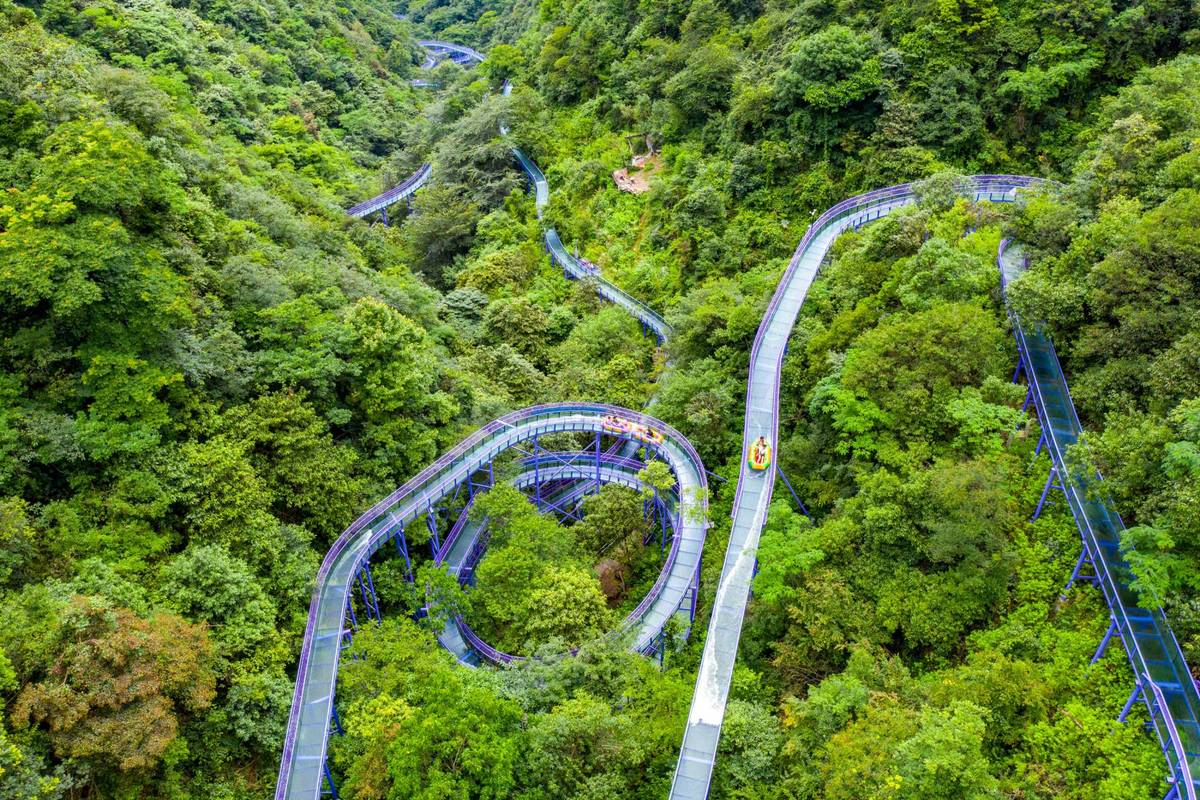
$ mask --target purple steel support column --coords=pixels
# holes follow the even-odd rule
[[[344,650],[352,643],[353,635],[353,631],[357,630],[358,625],[355,611],[353,605],[353,597],[352,593],[348,592],[346,598],[346,605],[343,617],[343,623],[340,650]]]
[[[386,207],[385,207],[380,210],[381,214],[381,220],[385,227],[390,227],[390,224],[387,212]]]
[[[652,510],[657,517],[657,508],[652,505],[653,500],[648,498],[643,501],[643,517],[644,523],[649,523],[651,519]],[[642,545],[646,546],[653,537],[653,530],[651,526],[647,524],[642,540]]]
[[[1032,522],[1037,520],[1044,507],[1047,496],[1051,488],[1059,489],[1061,491],[1065,491],[1062,485],[1054,483],[1057,476],[1057,466],[1052,466],[1048,475],[1046,483],[1034,514],[1030,521]]]
[[[1164,799],[1165,800],[1179,800],[1180,796],[1179,794],[1178,785],[1173,782],[1168,792]]]
[[[691,600],[689,613],[690,621],[694,622],[696,614],[698,597],[698,591],[700,583],[701,566],[701,562],[698,558],[696,569],[693,578],[691,593]]]
[[[396,548],[399,553],[404,559],[406,567],[405,573],[408,581],[412,582],[414,579],[403,523],[401,523],[392,538]]]
[[[660,554],[665,553],[665,544],[667,524],[667,515],[665,503],[659,495],[656,488],[655,493],[656,513],[658,518],[660,530]]]
[[[782,479],[790,493],[804,515],[811,521],[812,519],[811,515],[799,497],[789,480],[788,480],[781,467],[777,461],[776,466],[776,472]]]
[[[440,543],[435,509],[429,504],[427,508],[426,520],[430,535],[431,554],[435,557],[440,549]]]
[[[581,517],[576,509],[566,507],[548,499],[543,502],[539,502],[539,511],[555,511],[576,521],[581,521]]]
[[[1040,432],[1038,441],[1035,450],[1035,457],[1040,454],[1042,449],[1045,444],[1045,435],[1044,430]]]
[[[474,472],[468,479],[468,495],[470,500],[473,500],[475,495],[478,491],[489,490],[494,486],[494,478],[493,465],[490,461],[487,466],[488,475],[486,480],[476,480]]]
[[[1135,686],[1118,717],[1118,722],[1124,723],[1128,715],[1141,694],[1142,691],[1141,678],[1136,678]]]
[[[336,703],[331,703],[331,724],[332,732],[338,735],[344,734],[344,730],[336,707]]]
[[[535,503],[540,512],[542,509],[542,497],[540,475],[539,457],[540,443],[536,433],[533,438],[533,454],[535,477]]]
[[[1098,579],[1095,574],[1089,575],[1081,575],[1082,569],[1085,564],[1091,566],[1094,574],[1095,569],[1094,564],[1087,546],[1086,541],[1082,546],[1080,556],[1073,570],[1069,580],[1060,596],[1060,600],[1065,600],[1068,592],[1077,580],[1097,583]]]
[[[601,434],[598,430],[595,434],[595,444],[594,448],[595,460],[595,491],[599,492],[602,486],[601,479],[601,464],[602,460],[601,447]]]
[[[1033,388],[1031,385],[1027,390],[1026,396],[1021,408],[1021,412],[1025,412],[1033,401]],[[1036,410],[1036,403],[1035,408]]]
[[[381,617],[377,597],[373,583],[373,578],[369,566],[369,561],[364,563],[359,575],[359,583],[363,601],[369,616],[375,620],[377,624],[381,624]]]
[[[321,793],[321,797],[331,797],[335,800],[339,800],[339,795],[328,765],[327,759],[323,765],[324,779],[329,789],[322,788]]]
[[[1012,383],[1017,383],[1022,373],[1024,365],[1024,358],[1019,354],[1018,361],[1011,380]]]
[[[1113,636],[1117,631],[1117,622],[1115,617],[1110,617],[1110,624],[1097,649],[1089,664],[1095,664],[1104,654]]]

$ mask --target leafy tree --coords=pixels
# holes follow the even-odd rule
[[[220,545],[202,545],[192,547],[175,557],[164,567],[160,591],[168,606],[187,618],[208,623],[212,629],[217,652],[227,658],[244,656],[261,647],[273,634],[275,613],[274,606],[258,584],[248,566],[233,557]]]
[[[45,671],[24,685],[12,708],[12,719],[19,728],[45,724],[58,757],[85,759],[127,770],[150,767],[159,762],[178,735],[182,717],[205,710],[213,700],[214,686],[209,646],[205,629],[163,612],[148,619],[137,618],[131,611],[79,596],[63,607],[61,625],[52,633],[55,656],[45,666]]]
[[[529,597],[530,615],[520,622],[525,640],[545,641],[552,638],[561,638],[572,643],[578,643],[597,636],[603,632],[611,620],[606,600],[594,577],[584,570],[574,569],[550,568],[543,572],[532,586]]]

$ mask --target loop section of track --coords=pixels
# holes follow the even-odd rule
[[[353,581],[370,556],[392,537],[396,529],[422,516],[506,450],[534,437],[573,432],[602,432],[613,417],[628,420],[663,434],[655,449],[669,463],[677,478],[680,501],[680,523],[675,556],[670,569],[639,608],[639,616],[631,647],[643,650],[684,600],[698,566],[707,527],[707,483],[702,461],[688,440],[665,423],[641,413],[605,404],[587,403],[558,403],[526,408],[493,420],[457,445],[407,483],[376,504],[348,527],[328,552],[317,575],[304,638],[275,797],[279,800],[312,800],[320,796],[324,777],[326,748],[342,642]]]

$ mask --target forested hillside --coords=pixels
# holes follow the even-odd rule
[[[1087,666],[1108,622],[1102,597],[1086,585],[1059,596],[1079,552],[1079,536],[1062,502],[1028,523],[1050,465],[1011,377],[1016,358],[994,260],[1002,234],[1024,242],[1033,265],[1009,290],[1021,318],[1046,321],[1089,434],[1072,458],[1098,467],[1124,521],[1139,591],[1164,605],[1191,664],[1200,657],[1200,7],[1183,0],[830,3],[683,2],[145,2],[0,0],[0,782],[0,798],[264,798],[272,795],[313,580],[323,553],[354,517],[480,425],[511,408],[568,397],[648,409],[692,440],[714,477],[698,625],[657,664],[597,638],[643,596],[660,563],[636,492],[610,487],[585,503],[583,521],[566,525],[500,488],[479,503],[496,528],[475,589],[464,592],[429,563],[422,525],[410,528],[418,582],[405,583],[397,555],[375,569],[385,622],[360,630],[342,665],[331,764],[342,798],[634,798],[666,796],[691,695],[707,608],[718,581],[739,462],[748,352],[771,291],[810,220],[851,193],[932,175],[919,204],[843,237],[805,304],[784,364],[778,459],[813,518],[780,489],[765,530],[711,797],[825,800],[1154,800],[1165,793],[1163,756],[1136,708],[1127,726],[1114,721],[1133,683],[1120,647]],[[611,280],[669,317],[669,370],[634,320],[549,264],[512,145],[541,163],[553,189],[544,220]],[[466,669],[433,636],[450,613],[462,613],[496,645],[540,657],[508,669]],[[952,175],[985,172],[1043,175],[1064,185],[1013,206],[972,205],[952,193]],[[350,218],[343,211],[430,161],[436,177],[388,227]],[[476,46],[489,57],[473,70],[446,61],[427,71],[417,40],[432,35]],[[619,191],[610,174],[625,167],[647,182],[641,195]],[[618,589],[592,569],[602,556],[617,563]]]

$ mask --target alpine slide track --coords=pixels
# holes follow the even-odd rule
[[[652,458],[667,462],[678,481],[675,491],[647,502],[647,512],[660,522],[659,546],[667,550],[661,574],[644,600],[611,634],[641,654],[661,654],[667,622],[674,617],[695,619],[702,551],[707,525],[707,472],[691,443],[675,429],[643,413],[598,403],[572,402],[542,405],[511,412],[483,426],[353,522],[328,551],[316,576],[275,794],[276,800],[308,800],[338,793],[326,761],[327,737],[340,729],[334,700],[339,658],[363,617],[380,619],[368,561],[383,547],[392,545],[412,573],[405,526],[426,525],[431,559],[467,583],[487,545],[487,525],[468,514],[476,495],[494,485],[493,464],[502,453],[513,450],[519,466],[514,484],[529,491],[539,509],[571,517],[583,496],[611,481],[644,490],[637,472]],[[1013,379],[1028,384],[1025,407],[1036,412],[1040,431],[1038,450],[1047,449],[1052,466],[1034,516],[1040,515],[1051,489],[1062,492],[1082,538],[1081,554],[1066,586],[1089,581],[1103,594],[1111,622],[1091,662],[1096,662],[1115,638],[1119,639],[1133,672],[1133,690],[1118,718],[1122,723],[1140,699],[1166,760],[1166,800],[1196,800],[1200,758],[1200,693],[1161,607],[1143,605],[1131,587],[1133,574],[1120,549],[1121,518],[1104,496],[1100,475],[1073,467],[1067,453],[1083,432],[1055,349],[1039,323],[1023,321],[1009,309],[1018,357]],[[787,342],[808,291],[837,237],[916,201],[916,187],[905,183],[849,198],[827,210],[806,231],[778,284],[760,324],[749,359],[741,467],[733,505],[731,533],[711,609],[701,662],[669,797],[679,800],[702,800],[707,797],[757,554],[778,471],[777,455],[763,472],[747,465],[750,445],[761,436],[774,446],[778,438],[780,375]],[[569,254],[553,227],[542,232],[548,253],[568,278],[591,280],[601,296],[629,311],[662,346],[668,342],[672,329],[659,314],[603,278],[594,266]],[[438,639],[464,663],[501,665],[518,659],[483,642],[460,618],[449,621]],[[1049,183],[1027,176],[983,175],[964,179],[958,192],[976,202],[1013,202],[1021,191]],[[353,217],[367,218],[409,198],[431,178],[433,168],[427,163],[401,184],[348,210]],[[469,66],[485,56],[462,45],[431,40],[420,42],[429,54],[426,67],[445,57]],[[1027,266],[1019,245],[1005,240],[996,255],[1002,290]],[[532,183],[539,219],[550,195],[547,180],[536,164],[517,147],[512,154]],[[573,441],[578,450],[558,451],[542,447],[544,439]]]

